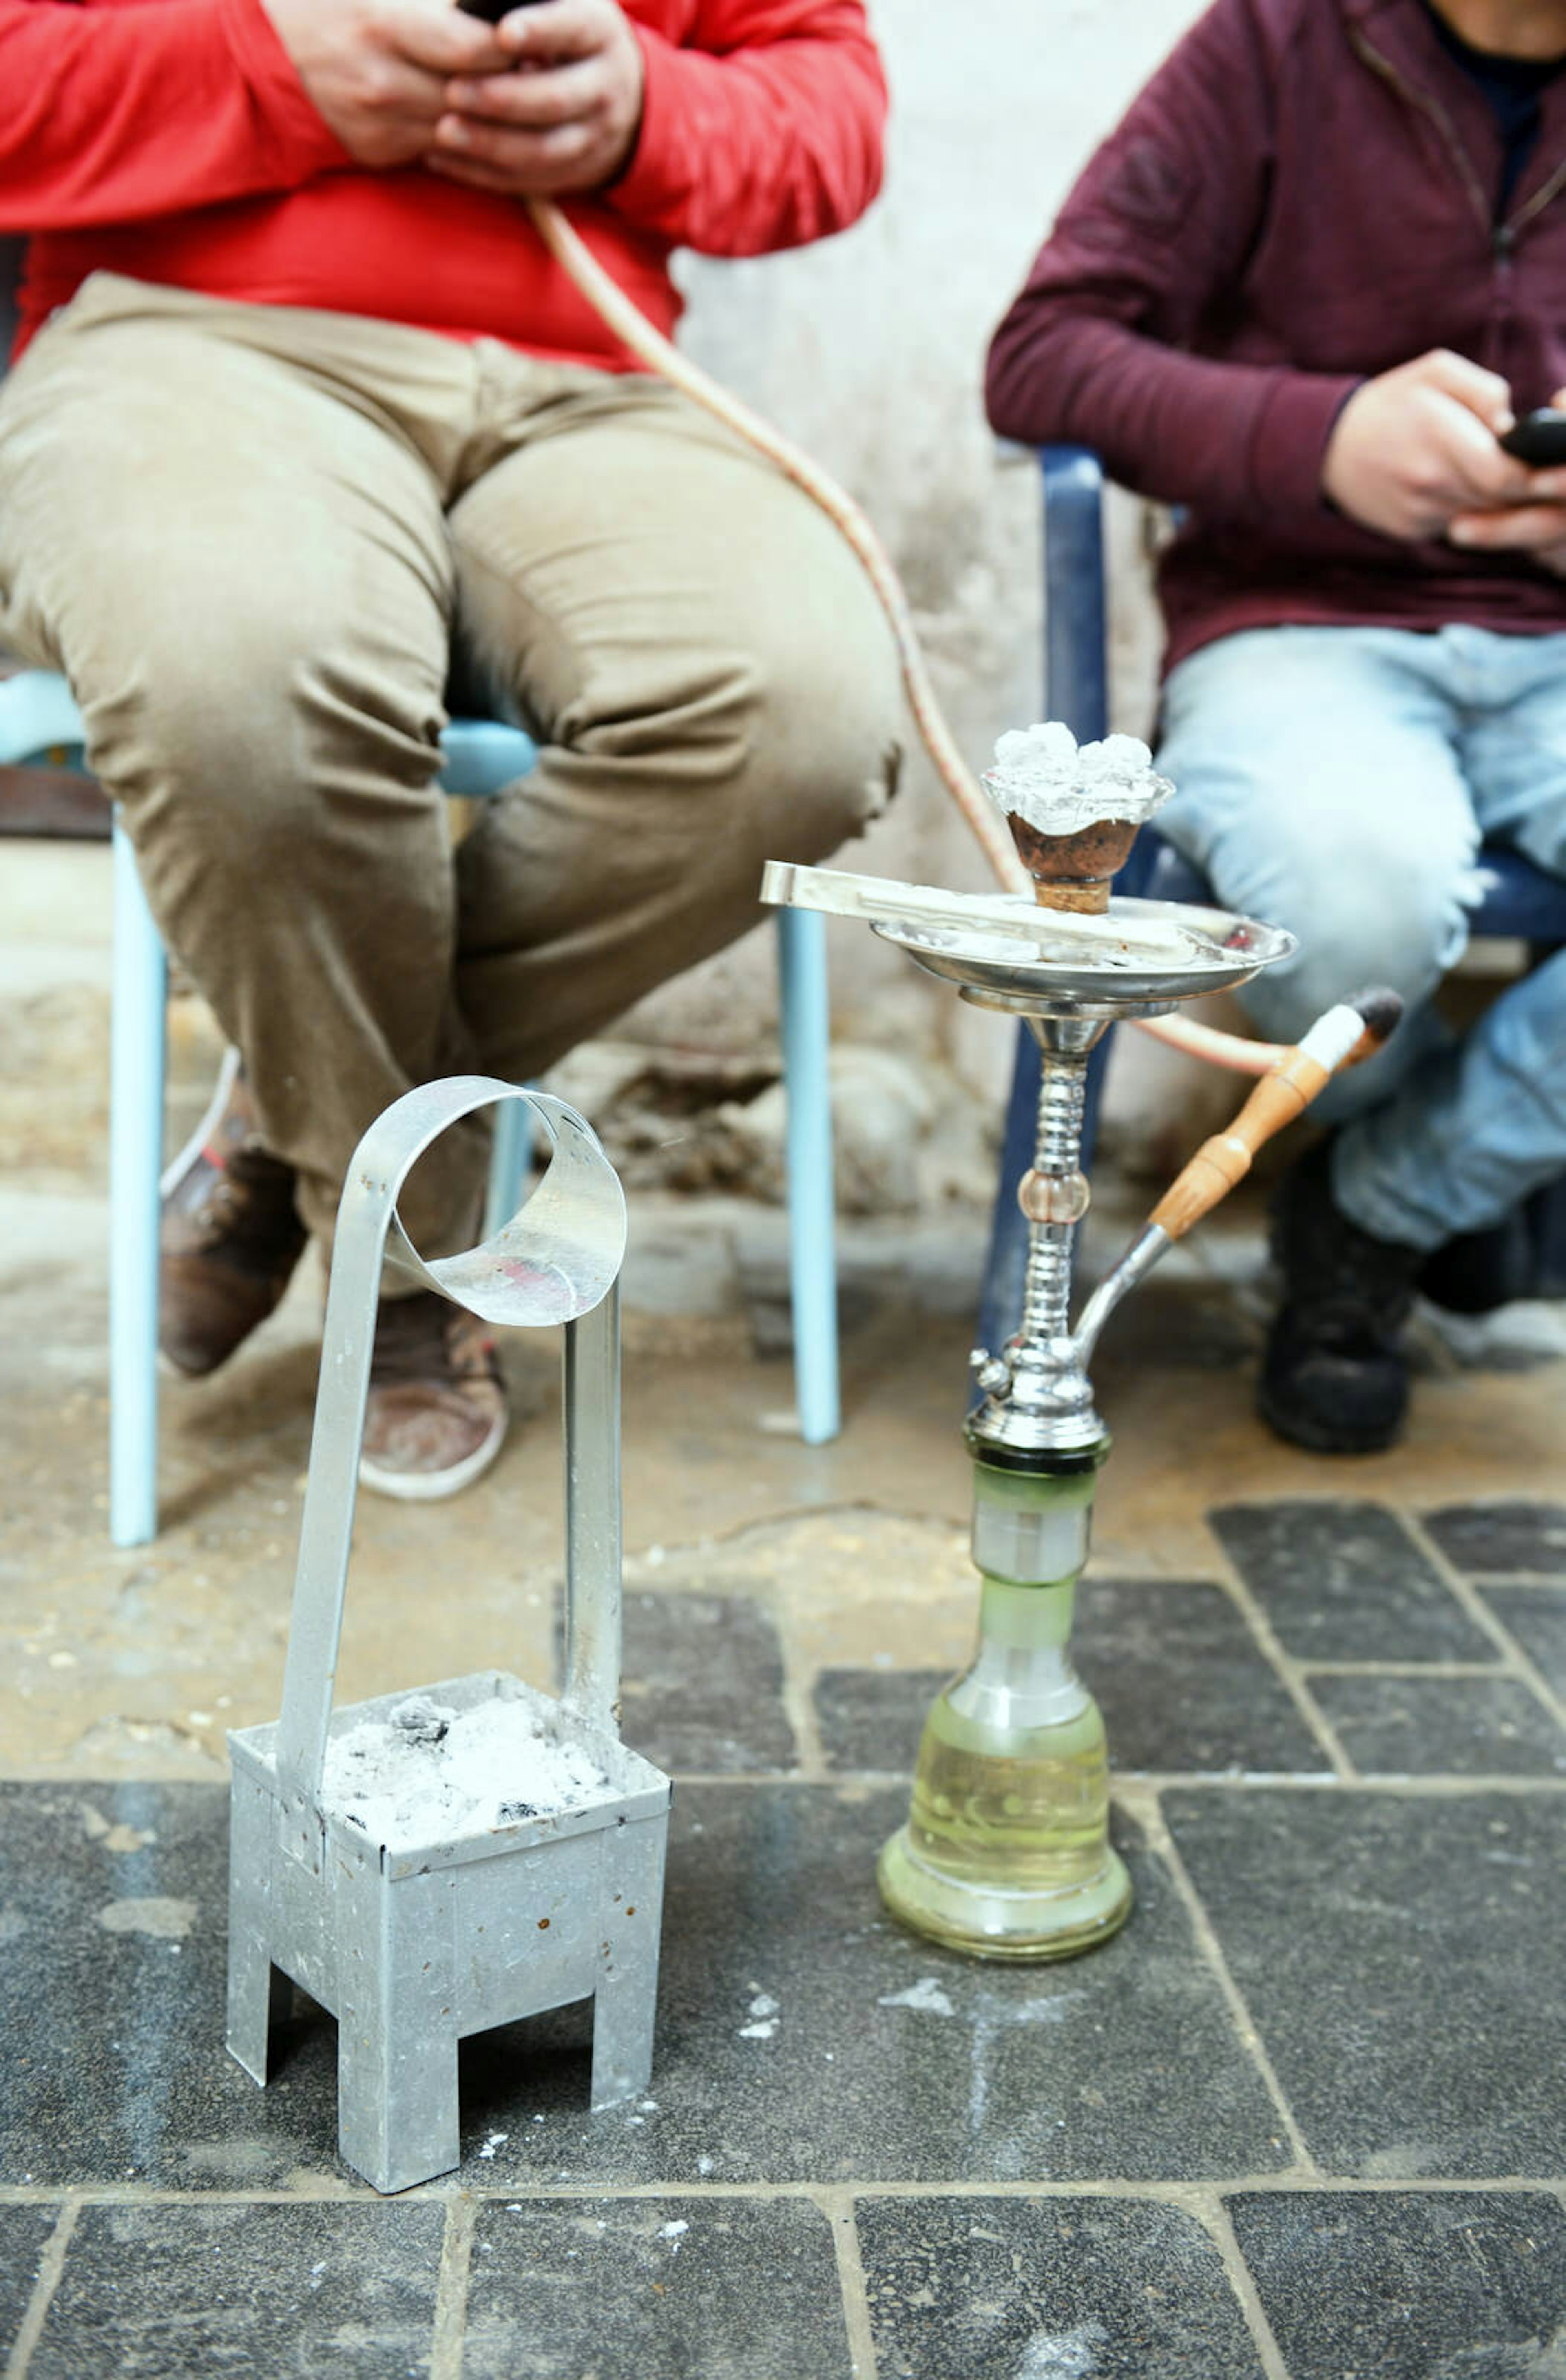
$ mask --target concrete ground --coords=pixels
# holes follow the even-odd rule
[[[0,1198],[0,1958],[8,2022],[0,2109],[0,2346],[9,2380],[321,2373],[479,2380],[1558,2380],[1566,2370],[1560,1857],[1566,1762],[1566,1333],[1558,1310],[1516,1308],[1485,1330],[1420,1326],[1421,1377],[1407,1444],[1382,1458],[1336,1463],[1283,1450],[1250,1416],[1250,1371],[1266,1300],[1259,1215],[1242,1207],[1179,1254],[1114,1323],[1096,1369],[1117,1449],[1103,1479],[1078,1655],[1106,1712],[1136,1912],[1114,1944],[1060,1968],[981,1968],[900,1933],[875,1898],[875,1852],[902,1815],[923,1707],[972,1633],[960,1415],[983,1230],[976,1214],[844,1235],[844,1433],[818,1451],[789,1435],[781,1217],[739,1203],[637,1204],[625,1318],[626,1736],[675,1777],[656,2064],[640,2102],[589,2117],[585,2008],[466,2045],[460,2170],[407,2196],[378,2201],[336,2156],[334,2027],[300,2001],[261,2094],[223,2049],[227,1730],[276,1715],[310,1422],[319,1292],[311,1279],[218,1378],[164,1387],[161,1536],[124,1553],[105,1542],[103,1207],[51,1191]],[[551,1679],[561,1556],[555,1346],[518,1337],[504,1354],[523,1420],[491,1477],[455,1504],[423,1511],[361,1499],[338,1697],[346,1702],[495,1664]],[[1135,1217],[1111,1193],[1088,1236],[1089,1272]]]

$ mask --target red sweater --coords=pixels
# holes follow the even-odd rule
[[[1566,629],[1566,586],[1528,560],[1465,553],[1441,541],[1403,545],[1349,522],[1321,497],[1320,465],[1340,407],[1360,381],[1439,346],[1468,355],[1506,377],[1518,412],[1547,403],[1566,376],[1566,78],[1544,91],[1541,135],[1502,225],[1494,222],[1502,149],[1496,119],[1475,85],[1441,45],[1419,0],[1217,0],[1154,78],[1082,176],[991,347],[988,382],[989,419],[1003,435],[1095,446],[1116,480],[1188,509],[1185,523],[1159,569],[1171,665],[1215,637],[1259,625],[1367,624],[1428,630],[1451,620],[1523,632]]]
[[[31,233],[22,298],[22,340],[96,268],[234,298],[370,314],[461,336],[493,335],[544,356],[624,370],[635,364],[551,260],[516,201],[458,187],[417,168],[376,172],[354,166],[310,103],[258,0],[0,0],[0,230]],[[674,246],[736,257],[801,244],[845,227],[879,189],[886,88],[860,0],[624,0],[644,54],[646,90],[643,127],[630,169],[607,193],[570,203],[571,219],[621,285],[666,332],[681,310],[667,262]]]

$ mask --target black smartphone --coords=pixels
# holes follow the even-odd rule
[[[457,0],[458,8],[463,13],[467,13],[492,24],[497,22],[518,6],[540,5],[540,0]]]
[[[1566,464],[1566,411],[1546,407],[1528,412],[1499,442],[1504,451],[1533,468]]]

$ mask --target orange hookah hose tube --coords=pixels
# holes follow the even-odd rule
[[[1264,1076],[1287,1056],[1289,1046],[1230,1034],[1184,1016],[1169,1015],[1133,1020],[1145,1033],[1182,1051],[1233,1072]]]
[[[910,710],[933,764],[1002,885],[1009,891],[1031,891],[1031,885],[995,810],[965,761],[942,713],[924,660],[906,597],[885,549],[862,509],[813,459],[696,365],[657,330],[598,261],[555,203],[531,196],[525,203],[546,249],[610,329],[638,359],[742,437],[795,481],[832,519],[863,565],[893,634]],[[1235,1071],[1264,1075],[1285,1054],[1282,1046],[1258,1042],[1173,1017],[1135,1020],[1164,1042]]]

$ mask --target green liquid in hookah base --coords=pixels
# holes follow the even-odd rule
[[[917,1852],[979,1883],[995,1876],[997,1859],[1003,1859],[1010,1888],[1053,1891],[1081,1885],[1100,1866],[1108,1804],[1107,1751],[1102,1718],[1061,1651],[1070,1621],[1074,1582],[1021,1588],[985,1578],[982,1623],[989,1666],[1003,1673],[984,1681],[977,1669],[942,1694],[930,1713],[913,1796],[909,1828]],[[1014,1688],[1003,1674],[1015,1658],[1036,1671],[1045,1666],[1054,1681],[1047,1696],[1032,1682]]]
[[[978,1462],[976,1465],[975,1553],[982,1576],[978,1645],[972,1666],[940,1694],[928,1717],[916,1773],[909,1820],[881,1854],[880,1888],[893,1912],[928,1936],[986,1956],[1034,1959],[1066,1956],[1108,1937],[1130,1911],[1130,1881],[1108,1841],[1108,1774],[1104,1728],[1097,1706],[1072,1666],[1068,1649],[1075,1581],[1086,1557],[1094,1475],[1091,1469],[1061,1475],[1011,1472]]]

